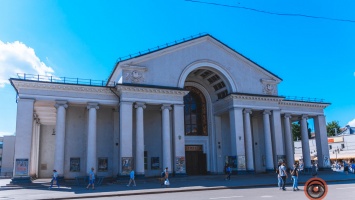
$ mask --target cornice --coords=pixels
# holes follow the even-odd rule
[[[252,101],[261,101],[278,102],[283,102],[281,101],[285,98],[281,97],[277,97],[265,96],[260,96],[254,95],[256,96],[250,95],[244,95],[236,94],[232,94],[225,98],[228,99],[238,99]]]
[[[330,105],[331,104],[324,103],[308,102],[292,101],[281,101],[279,104],[283,106],[291,106],[306,107],[321,108],[323,109]]]
[[[78,85],[66,84],[53,83],[47,82],[27,81],[25,81],[13,80],[13,84],[19,92],[20,94],[22,88],[30,89],[43,90],[59,91],[78,92],[92,93],[99,94],[112,94],[112,93],[109,88],[105,87],[89,86]]]
[[[157,88],[152,88],[140,87],[117,85],[116,87],[117,91],[121,94],[126,92],[141,93],[157,94],[174,95],[180,95],[184,96],[190,92],[188,91],[180,90],[176,90]]]

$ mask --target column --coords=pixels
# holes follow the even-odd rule
[[[242,108],[233,107],[229,112],[230,120],[231,140],[231,147],[232,147],[231,151],[232,155],[233,155],[237,156],[238,162],[246,163],[245,162],[245,143],[244,134],[243,115]],[[242,171],[247,169],[245,168],[239,168],[241,166],[238,166],[238,170],[238,171]],[[243,160],[240,161],[242,158]]]
[[[119,174],[119,161],[120,163],[119,154],[119,148],[120,144],[119,137],[120,137],[119,130],[119,121],[120,123],[119,117],[119,113],[118,108],[114,108],[112,109],[113,115],[113,119],[114,123],[113,128],[113,142],[112,140],[113,148],[113,169],[113,174],[115,175]]]
[[[302,153],[304,165],[305,168],[311,168],[311,161],[310,154],[309,139],[307,123],[308,116],[306,115],[302,115],[301,118],[301,133],[302,141],[301,139],[302,147]]]
[[[263,115],[263,121],[265,141],[265,156],[266,170],[269,171],[274,171],[273,155],[272,146],[272,142],[270,124],[270,114],[271,114],[270,110],[264,110]]]
[[[136,111],[136,155],[135,157],[136,169],[135,173],[138,175],[144,175],[145,171],[144,166],[144,127],[143,108],[144,110],[146,108],[145,104],[141,102],[137,102],[135,105]]]
[[[23,99],[19,98],[17,104],[16,128],[16,138],[14,158],[14,177],[19,176],[29,176],[29,169],[27,170],[27,174],[23,174],[16,171],[16,160],[18,159],[19,161],[23,160],[24,161],[28,161],[27,165],[31,163],[31,146],[33,126],[33,122],[34,104],[35,100],[33,99]]]
[[[285,137],[285,141],[286,153],[287,163],[287,167],[292,167],[294,162],[294,159],[293,138],[292,136],[291,123],[290,121],[291,115],[287,113],[284,115],[284,119]]]
[[[246,149],[245,147],[246,153],[246,162],[247,160],[246,166],[248,171],[254,172],[254,162],[253,145],[251,127],[250,114],[252,114],[252,113],[251,109],[244,109],[244,118],[245,136],[245,141]]]
[[[217,115],[214,115],[215,128],[216,136],[216,142],[215,140],[217,151],[216,150],[217,156],[217,161],[216,165],[217,169],[217,173],[220,174],[224,173],[224,168],[225,162],[224,157],[222,157],[223,150],[222,137],[222,122],[221,116]]]
[[[176,175],[179,175],[186,174],[186,169],[185,148],[185,139],[184,134],[185,136],[184,123],[184,105],[176,104],[175,104],[173,108],[174,108],[173,113],[173,120],[174,146],[174,159],[176,160],[174,169]]]
[[[65,135],[66,115],[66,109],[68,106],[67,101],[56,101],[56,102],[55,106],[57,110],[56,123],[56,127],[55,132],[56,130],[55,141],[55,154],[54,165],[54,169],[56,169],[59,175],[62,176],[64,175],[64,162],[65,142]]]
[[[94,167],[97,171],[97,147],[96,143],[97,137],[97,109],[99,109],[98,103],[93,102],[89,102],[87,106],[88,112],[88,133],[87,138],[88,136],[87,143],[87,159],[86,172],[88,173],[90,172],[92,167]]]
[[[133,157],[133,145],[132,140],[133,142],[132,135],[133,131],[132,116],[133,103],[131,102],[120,102],[120,110],[119,114],[120,122],[120,141],[119,145],[120,153],[119,174],[122,175],[128,175],[130,171],[129,169],[133,169],[134,168]],[[123,162],[125,165],[127,166],[123,166]],[[127,161],[131,160],[131,162]]]
[[[315,132],[316,142],[317,148],[318,168],[321,169],[328,169],[331,167],[328,143],[328,139],[327,135],[326,124],[325,116],[323,115],[319,115],[314,118]]]
[[[162,114],[162,133],[163,159],[163,166],[164,170],[167,166],[169,170],[170,173],[172,169],[171,168],[171,145],[170,140],[171,142],[170,135],[170,116],[169,111],[173,108],[171,108],[170,104],[163,104],[162,108],[161,106]]]
[[[281,117],[280,110],[273,110],[272,113],[272,122],[271,124],[272,128],[271,128],[273,136],[273,144],[275,152],[274,152],[276,156],[277,159],[275,159],[276,163],[274,163],[275,167],[279,161],[278,159],[285,161],[288,159],[285,154],[284,147],[285,144],[284,143],[282,132],[281,121]],[[292,167],[293,165],[291,166],[286,166],[288,167]]]
[[[38,114],[34,114],[33,126],[32,139],[31,156],[30,175],[32,177],[38,177],[38,164],[39,146],[39,136],[40,128],[39,119],[37,115]]]

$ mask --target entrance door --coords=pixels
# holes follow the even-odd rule
[[[206,157],[206,153],[205,155],[202,150],[202,146],[187,146],[185,147],[186,163],[186,171],[187,175],[203,175],[207,174],[207,165],[206,161],[207,161]]]

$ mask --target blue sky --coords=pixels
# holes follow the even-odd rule
[[[354,101],[355,73],[355,23],[304,17],[273,15],[242,9],[178,0],[132,0],[128,1],[108,0],[72,0],[48,1],[36,0],[29,1],[11,0],[1,0],[0,6],[0,135],[14,134],[16,124],[16,93],[7,79],[15,77],[18,72],[53,75],[61,77],[86,78],[98,80],[107,80],[118,58],[200,33],[208,33],[245,56],[282,78],[283,82],[279,86],[279,95],[318,98],[332,103],[325,111],[327,122],[335,120],[342,126],[349,124],[355,125],[355,105]],[[342,19],[355,20],[355,1],[349,0],[332,1],[328,0],[316,0],[312,1],[300,0],[295,1],[273,0],[266,1],[262,0],[206,0],[205,2],[217,3],[250,8],[277,13],[295,14]]]

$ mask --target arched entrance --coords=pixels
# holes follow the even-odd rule
[[[184,90],[190,91],[184,98],[184,117],[185,139],[186,174],[191,175],[202,175],[210,173],[218,173],[223,167],[223,160],[217,156],[218,150],[216,140],[216,133],[214,127],[213,103],[229,95],[231,86],[224,74],[210,65],[206,65],[200,67],[192,66],[193,70],[188,70],[189,72],[184,81]]]

